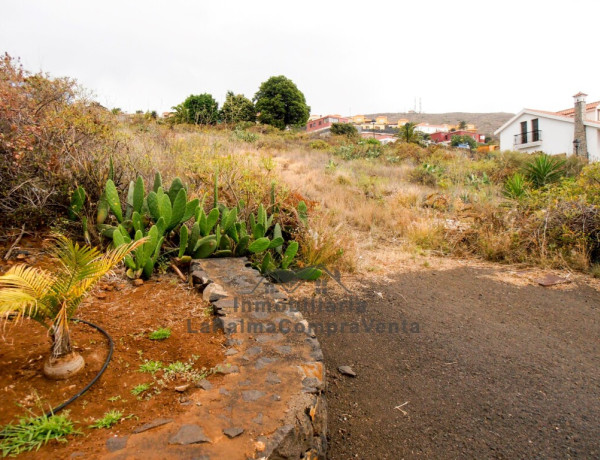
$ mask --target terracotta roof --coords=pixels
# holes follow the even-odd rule
[[[582,92],[579,92],[572,97],[575,97],[586,96],[588,95]]]
[[[574,108],[575,107],[563,110],[557,112],[555,113],[559,115],[574,116]],[[592,110],[600,106],[600,101],[596,101],[598,102],[594,102],[586,104],[585,110],[586,112],[590,110]]]
[[[562,118],[569,121],[573,121],[574,116],[570,115],[566,115],[562,113],[564,112],[554,112],[546,111],[535,109],[524,109],[524,110],[537,113],[551,115],[557,117]],[[585,119],[584,118],[584,123],[587,123],[595,125],[600,126],[600,121]],[[600,102],[596,103],[594,104],[600,104]]]

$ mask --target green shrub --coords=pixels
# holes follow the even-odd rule
[[[347,123],[333,123],[330,128],[331,134],[336,135],[340,135],[350,137],[358,137],[358,131],[354,125]]]
[[[232,138],[235,140],[241,141],[243,142],[254,143],[258,140],[259,136],[255,133],[244,130],[236,127],[232,133]]]
[[[451,145],[455,147],[461,144],[468,144],[470,148],[471,149],[475,149],[477,146],[477,142],[471,136],[467,135],[453,135],[451,138]]]
[[[312,141],[309,145],[309,147],[314,150],[327,150],[331,148],[330,144],[323,140],[320,139]]]
[[[414,168],[410,171],[409,176],[409,180],[416,183],[433,187],[437,185],[443,170],[439,167],[431,164],[425,163],[420,166]]]
[[[525,165],[525,173],[527,178],[536,188],[540,188],[552,183],[556,182],[565,175],[565,171],[564,167],[566,162],[564,159],[553,157],[542,153],[533,158],[529,163]]]
[[[507,179],[504,185],[503,193],[507,198],[514,199],[519,199],[525,196],[527,191],[526,184],[524,177],[520,173],[515,173],[514,175]]]

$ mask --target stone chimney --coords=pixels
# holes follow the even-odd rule
[[[573,96],[575,101],[574,112],[574,131],[573,150],[574,154],[583,158],[588,159],[588,154],[586,134],[584,122],[586,106],[585,97],[588,95],[580,92]]]

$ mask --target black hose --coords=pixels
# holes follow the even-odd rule
[[[62,403],[45,414],[45,417],[50,417],[66,407],[88,391],[91,386],[96,382],[105,371],[109,364],[113,354],[114,348],[114,343],[110,335],[101,327],[92,323],[82,319],[73,318],[71,321],[83,323],[94,328],[103,334],[107,338],[109,345],[109,352],[104,364],[96,376],[79,392],[68,400]]]

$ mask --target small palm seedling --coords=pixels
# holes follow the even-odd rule
[[[144,241],[133,242],[102,254],[98,249],[87,246],[80,246],[61,234],[54,237],[54,246],[51,251],[58,268],[53,272],[24,265],[16,265],[0,277],[0,317],[17,319],[28,317],[38,322],[48,329],[52,340],[51,355],[44,365],[44,373],[47,377],[55,379],[65,379],[82,369],[85,361],[79,354],[73,351],[70,337],[69,322],[84,298],[101,278],[105,275],[128,254]]]

